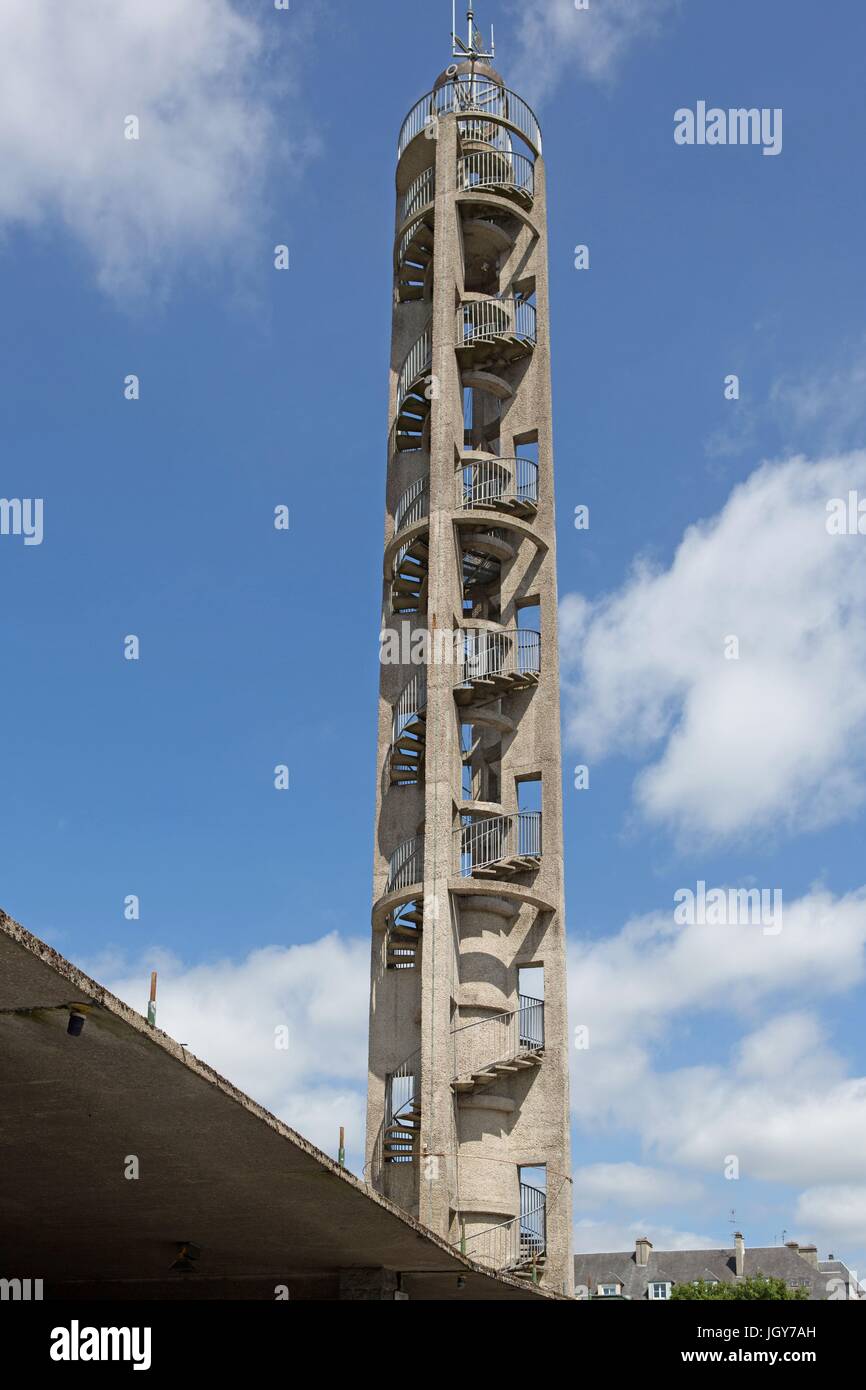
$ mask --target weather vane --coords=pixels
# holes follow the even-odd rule
[[[474,62],[480,60],[491,60],[495,58],[495,45],[493,29],[491,24],[491,38],[489,51],[485,51],[483,34],[476,26],[474,9],[471,5],[467,10],[468,36],[465,42],[458,35],[456,31],[456,0],[452,0],[452,51],[455,58],[460,57],[467,58]]]

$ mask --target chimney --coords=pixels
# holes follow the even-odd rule
[[[737,1231],[735,1234],[735,1273],[738,1278],[743,1277],[745,1265],[745,1244],[743,1234]]]
[[[799,1247],[799,1253],[811,1266],[817,1270],[818,1266],[818,1253],[816,1245],[804,1245]]]
[[[800,1250],[799,1243],[793,1240],[786,1242],[786,1248],[790,1249],[794,1252],[799,1254]]]
[[[637,1238],[636,1245],[636,1264],[640,1267],[645,1267],[648,1265],[649,1255],[653,1248],[651,1241],[647,1237]]]

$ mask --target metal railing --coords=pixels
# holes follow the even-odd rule
[[[492,342],[504,337],[513,338],[531,347],[535,346],[537,339],[537,322],[535,305],[529,301],[511,298],[470,301],[463,303],[457,311],[456,334],[456,344],[457,348],[469,346],[476,342]]]
[[[527,996],[519,996],[519,1008],[464,1025],[452,1031],[453,1061],[453,1073],[455,1077],[471,1076],[498,1063],[505,1063],[528,1052],[538,1051],[544,1047],[544,1001]]]
[[[410,350],[400,370],[397,387],[397,407],[398,413],[413,383],[427,371],[432,362],[432,324],[428,324],[425,330]]]
[[[405,221],[421,208],[433,201],[435,190],[435,167],[431,166],[420,174],[409,186],[405,193],[399,201],[398,208],[398,225],[402,225]]]
[[[526,195],[531,200],[534,196],[534,163],[529,157],[515,152],[499,150],[473,152],[459,158],[457,184],[458,192],[466,192],[475,189],[503,189]]]
[[[528,458],[497,458],[471,461],[463,464],[456,474],[457,494],[457,505],[465,510],[486,507],[511,500],[536,505],[538,501],[538,465]]]
[[[541,651],[541,638],[538,632],[525,629],[495,631],[484,629],[465,629],[464,633],[461,684],[467,684],[473,680],[502,676],[523,676],[540,674]]]
[[[424,857],[424,836],[415,836],[401,843],[392,854],[389,861],[389,874],[386,891],[388,893],[406,888],[423,881]]]
[[[527,1266],[540,1259],[546,1253],[546,1193],[528,1184],[520,1183],[520,1215],[468,1237],[461,1235],[460,1248],[462,1253],[479,1264],[501,1271]]]
[[[392,744],[397,743],[403,731],[426,706],[427,696],[426,672],[422,670],[411,679],[394,706],[392,724]]]
[[[521,1052],[538,1050],[543,1048],[545,1044],[544,1019],[544,1001],[531,996],[519,995],[518,1019],[519,1041]]]
[[[398,160],[414,138],[426,129],[431,138],[435,138],[435,127],[437,119],[457,113],[461,135],[463,139],[508,142],[508,126],[523,137],[536,154],[541,154],[541,134],[538,121],[533,111],[521,97],[487,78],[477,75],[454,78],[421,98],[410,111],[403,123],[399,137],[397,154]],[[506,128],[500,129],[500,123],[504,123]]]
[[[464,823],[454,831],[458,868],[461,877],[470,877],[474,871],[515,857],[540,858],[542,851],[542,812],[518,812]]]
[[[426,517],[429,511],[428,480],[426,476],[415,481],[402,495],[396,506],[394,516],[394,529],[395,535],[405,528],[412,525]]]

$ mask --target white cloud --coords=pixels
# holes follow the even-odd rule
[[[580,1195],[580,1207],[585,1210],[595,1206],[609,1204],[634,1210],[647,1204],[664,1205],[697,1200],[703,1193],[702,1184],[675,1171],[649,1167],[629,1162],[589,1164],[576,1170],[574,1176],[575,1191]]]
[[[626,1223],[607,1220],[601,1221],[578,1219],[574,1227],[574,1248],[576,1253],[584,1254],[626,1251],[633,1250],[637,1239],[643,1237],[650,1239],[655,1250],[689,1250],[718,1248],[718,1240],[710,1236],[655,1223],[638,1220]]]
[[[668,570],[639,562],[620,590],[592,604],[573,594],[562,602],[562,640],[568,738],[582,760],[599,759],[614,752],[657,757],[635,780],[635,797],[642,815],[689,838],[721,841],[782,829],[796,831],[829,825],[855,813],[866,797],[866,537],[828,535],[826,503],[855,489],[866,498],[866,452],[810,462],[802,458],[762,466],[733,492],[717,517],[688,528]],[[730,635],[739,639],[739,660],[725,660],[725,641]]]
[[[673,1019],[695,1013],[719,1010],[740,1021],[761,1005],[790,991],[807,991],[810,996],[838,994],[856,985],[866,974],[866,888],[840,898],[821,890],[784,905],[782,933],[766,937],[759,925],[681,926],[674,924],[672,898],[670,911],[632,920],[614,937],[582,943],[571,940],[571,1022],[590,1026],[591,1050],[600,1043],[615,1050],[632,1042],[640,1046],[661,1036]]]
[[[721,1175],[726,1157],[737,1157],[740,1177],[794,1185],[808,1184],[818,1178],[843,1181],[861,1175],[866,1144],[866,1077],[840,1078],[842,1061],[828,1050],[823,1057],[826,1075],[822,1077],[814,1059],[798,1049],[787,1054],[788,1072],[768,1077],[744,1076],[735,1063],[727,1071],[719,1067],[691,1067],[659,1077],[645,1109],[644,1137],[651,1149],[665,1154],[669,1160]],[[808,1063],[811,1074],[798,1074],[801,1064]]]
[[[569,981],[571,1022],[589,1025],[590,1048],[572,1053],[572,1103],[579,1123],[597,1136],[604,1126],[636,1134],[646,1152],[660,1163],[721,1178],[728,1155],[738,1157],[741,1177],[808,1187],[855,1182],[862,1174],[862,1155],[866,1148],[866,1078],[848,1075],[846,1063],[830,1048],[816,1010],[821,1000],[845,993],[862,981],[866,964],[866,888],[839,900],[819,891],[786,907],[782,934],[765,938],[758,927],[673,927],[672,917],[661,914],[630,923],[613,939],[571,945]],[[723,1014],[728,1026],[742,1027],[743,1035],[727,1060],[697,1065],[705,1036],[714,1036],[714,1019]],[[680,1046],[674,1066],[662,1067],[674,1033]]]
[[[0,11],[0,228],[24,224],[48,231],[53,254],[59,255],[69,234],[80,240],[93,260],[102,288],[124,296],[164,288],[179,257],[187,254],[201,262],[234,246],[252,224],[256,238],[268,240],[266,228],[256,224],[262,186],[277,134],[269,97],[274,87],[263,71],[264,29],[223,0],[78,0],[72,5],[6,0]],[[124,121],[130,114],[140,118],[140,140],[124,139]]]
[[[734,409],[724,408],[724,423],[710,433],[703,446],[708,457],[716,459],[756,453],[759,436],[765,440],[763,451],[768,452],[767,440],[776,439],[770,450],[779,455],[805,451],[826,455],[857,448],[866,436],[866,344],[857,341],[840,349],[833,360],[811,358],[807,368],[781,374],[772,381],[766,399],[741,400]],[[760,380],[761,362],[746,345],[740,352],[754,358],[749,377]],[[771,348],[778,357],[782,345],[775,341]]]
[[[636,42],[655,36],[678,4],[678,0],[591,0],[589,10],[576,10],[574,0],[523,0],[517,32],[519,49],[513,69],[515,90],[533,100],[538,100],[552,90],[568,68],[572,67],[579,75],[603,82],[612,76]]]
[[[866,1184],[855,1184],[809,1188],[799,1195],[795,1217],[803,1231],[819,1233],[825,1242],[836,1250],[840,1241],[850,1245],[856,1242],[866,1248]],[[866,1279],[866,1271],[862,1271],[861,1280]],[[800,1238],[805,1241],[808,1237],[804,1235]]]
[[[225,1077],[317,1145],[336,1156],[339,1125],[345,1125],[352,1156],[362,1162],[366,1100],[369,969],[369,942],[344,939],[333,933],[309,944],[258,949],[239,962],[227,960],[187,967],[174,958],[154,953],[134,967],[105,969],[105,962],[92,966],[97,978],[106,978],[109,988],[137,1011],[145,1011],[150,969],[158,968],[158,1026]],[[275,1029],[288,1028],[288,1049],[277,1048]]]
[[[813,363],[807,372],[781,376],[772,383],[769,396],[770,408],[785,438],[812,439],[825,451],[849,448],[853,440],[862,439],[866,425],[866,353],[861,343],[854,351],[849,351],[833,364]]]

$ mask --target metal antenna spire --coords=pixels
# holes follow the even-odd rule
[[[470,5],[467,12],[468,34],[465,42],[458,35],[456,29],[456,0],[452,0],[452,53],[454,57],[469,58],[472,62],[491,60],[495,58],[495,43],[493,29],[491,25],[491,38],[489,51],[484,49],[484,39],[480,30],[476,27],[474,7]]]

